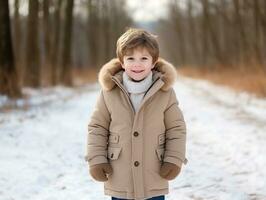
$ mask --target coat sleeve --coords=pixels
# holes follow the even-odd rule
[[[186,126],[182,112],[179,107],[178,104],[175,93],[173,89],[171,89],[171,93],[169,101],[166,109],[164,115],[164,121],[166,129],[166,140],[164,158],[164,162],[167,162],[175,164],[181,167],[182,163],[186,164],[187,160],[185,157],[186,147]]]
[[[96,106],[93,112],[88,125],[87,144],[87,154],[85,157],[85,159],[89,164],[91,166],[102,163],[108,163],[107,156],[107,146],[109,130],[110,119],[110,114],[105,103],[103,92],[101,91],[97,101]]]

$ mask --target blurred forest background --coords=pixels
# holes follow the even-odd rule
[[[180,72],[189,76],[205,78],[256,93],[261,96],[266,96],[266,0],[167,0],[167,16],[151,21],[136,21],[133,17],[134,10],[128,8],[128,2],[133,0],[14,0],[0,0],[0,93],[12,97],[22,97],[21,88],[26,87],[36,88],[59,85],[72,86],[83,84],[90,80],[95,80],[97,72],[102,65],[115,56],[116,40],[128,27],[139,27],[147,29],[158,36],[161,50],[161,55],[180,68]]]

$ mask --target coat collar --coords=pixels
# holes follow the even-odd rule
[[[101,86],[103,90],[108,91],[112,90],[116,84],[114,80],[115,79],[120,82],[122,82],[122,79],[123,69],[120,62],[118,58],[114,58],[104,65],[101,69],[99,73],[98,79]],[[160,79],[163,83],[160,89],[164,91],[166,91],[170,89],[174,83],[175,82],[177,73],[176,70],[172,64],[168,62],[161,58],[159,58],[153,70],[153,81]]]

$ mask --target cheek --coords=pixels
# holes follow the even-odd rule
[[[128,64],[124,62],[124,64],[122,64],[122,68],[126,70],[127,70],[128,66]]]
[[[131,73],[131,71],[129,66],[126,66],[124,69],[126,72]]]
[[[144,67],[148,70],[150,70],[154,67],[153,66],[152,64],[148,64]]]
[[[123,67],[125,67],[124,70],[125,68],[128,72],[134,65],[127,63],[129,64],[127,64]]]

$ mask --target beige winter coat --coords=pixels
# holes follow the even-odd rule
[[[172,65],[164,60],[160,59],[153,70],[153,84],[146,93],[138,111],[135,113],[130,100],[129,96],[122,83],[122,76],[123,70],[117,58],[112,60],[103,66],[99,74],[99,79],[102,89],[88,127],[87,160],[90,166],[102,163],[110,163],[113,169],[113,173],[104,184],[105,194],[119,198],[132,199],[144,199],[166,194],[168,193],[168,181],[159,176],[159,172],[162,162],[168,162],[173,163],[179,166],[186,162],[185,154],[186,132],[185,124],[182,113],[178,106],[178,102],[174,91],[171,87],[175,80],[176,75],[176,71]]]

